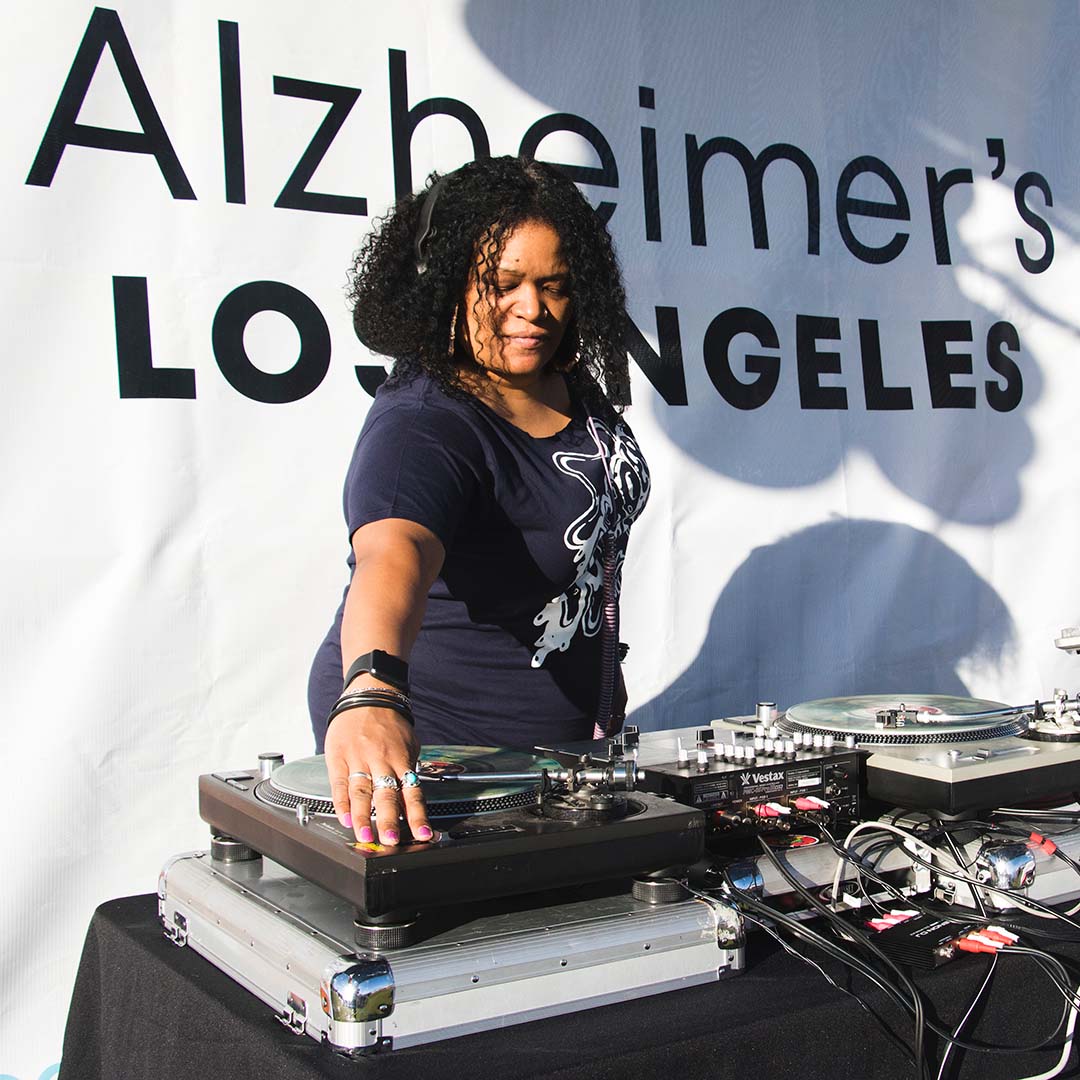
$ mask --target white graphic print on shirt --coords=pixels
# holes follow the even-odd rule
[[[601,626],[603,611],[603,565],[602,552],[605,538],[609,537],[617,554],[616,581],[620,580],[627,533],[647,501],[649,490],[648,472],[637,444],[626,427],[618,423],[614,431],[591,416],[587,423],[596,447],[595,453],[558,451],[551,456],[559,471],[578,479],[590,493],[590,506],[565,529],[563,540],[579,568],[575,580],[565,592],[549,601],[533,621],[541,630],[530,665],[540,667],[549,653],[566,650],[579,629],[586,637],[593,637]],[[585,470],[588,462],[603,462],[603,489],[599,490]]]

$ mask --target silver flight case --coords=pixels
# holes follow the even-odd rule
[[[267,859],[235,863],[216,861],[207,853],[190,853],[172,858],[159,875],[159,911],[166,933],[177,945],[191,947],[275,1010],[283,1025],[345,1052],[355,1053],[423,1043],[713,981],[742,970],[744,960],[742,919],[725,901],[702,897],[652,905],[620,893],[535,907],[522,900],[432,916],[434,932],[415,945],[383,952],[359,951],[353,939],[353,910],[346,902]]]

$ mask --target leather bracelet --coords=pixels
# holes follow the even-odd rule
[[[349,695],[348,699],[337,703],[331,711],[327,720],[327,728],[337,715],[348,710],[364,707],[381,708],[388,709],[403,717],[412,727],[416,726],[410,707],[392,699],[357,694]]]
[[[398,691],[382,687],[363,687],[356,690],[342,692],[334,706],[345,701],[360,696],[377,696],[396,701],[407,707],[411,708],[411,702],[409,696]]]

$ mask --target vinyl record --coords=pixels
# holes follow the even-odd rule
[[[430,816],[434,818],[455,817],[515,808],[533,801],[542,769],[559,769],[557,761],[522,752],[493,747],[443,746],[427,746],[421,750],[418,772],[423,783],[423,792]],[[324,755],[317,755],[286,763],[274,771],[269,779],[258,786],[256,793],[260,800],[292,810],[302,801],[308,804],[309,813],[330,816],[334,813]],[[441,781],[441,775],[471,773],[536,772],[538,782],[520,784]]]
[[[846,735],[854,735],[860,744],[901,744],[964,741],[1022,734],[1027,726],[1025,719],[1009,712],[1009,706],[994,701],[956,696],[910,693],[900,693],[893,695],[862,695],[824,699],[804,703],[789,707],[780,726],[788,731],[803,731],[842,738]],[[902,704],[908,710],[909,718],[904,724],[885,729],[877,727],[877,713],[882,710],[899,709]]]

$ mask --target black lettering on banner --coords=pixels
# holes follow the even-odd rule
[[[936,169],[927,166],[925,171],[929,206],[936,260],[938,265],[951,265],[951,255],[944,206],[945,196],[949,189],[959,183],[973,184],[973,172],[969,169],[952,169],[939,178]]]
[[[862,319],[858,321],[865,401],[867,411],[913,410],[912,390],[908,387],[889,387],[884,384],[879,326],[877,320]]]
[[[48,187],[52,183],[66,146],[73,145],[154,156],[174,200],[194,200],[196,196],[186,177],[148,90],[116,10],[95,7],[26,180],[27,185]],[[77,118],[106,46],[110,49],[121,79],[141,128],[136,132],[79,124]]]
[[[876,247],[864,243],[856,237],[848,217],[858,216],[889,220],[910,221],[910,210],[906,193],[898,177],[886,163],[877,157],[868,155],[855,158],[845,166],[837,183],[836,208],[838,229],[845,245],[856,258],[871,265],[885,264],[897,258],[905,248],[910,233],[897,231],[886,244]],[[856,177],[866,173],[875,175],[885,182],[893,198],[891,203],[851,197],[849,192]]]
[[[408,103],[407,58],[405,51],[390,49],[389,54],[390,113],[395,196],[399,199],[413,192],[411,153],[411,140],[416,128],[424,118],[438,114],[450,116],[462,123],[472,140],[474,155],[477,159],[490,156],[488,136],[479,115],[464,102],[448,97],[429,98],[410,108]]]
[[[223,299],[214,317],[212,329],[212,343],[216,361],[226,380],[238,391],[253,400],[273,404],[289,403],[305,397],[318,387],[328,370],[331,356],[331,341],[328,327],[319,309],[311,299],[294,287],[275,281],[255,281],[239,286]],[[287,371],[273,375],[255,367],[247,355],[243,339],[246,326],[253,316],[263,311],[277,311],[292,321],[300,336],[300,351],[296,363]]]
[[[717,390],[730,405],[741,410],[753,410],[765,404],[776,390],[780,372],[780,356],[748,354],[744,357],[747,372],[759,376],[752,382],[746,383],[737,378],[732,370],[729,350],[732,341],[738,334],[747,333],[753,335],[764,348],[779,349],[779,339],[774,326],[764,314],[752,308],[731,308],[717,315],[707,328],[703,342],[703,352],[706,371]]]
[[[1036,172],[1027,172],[1018,178],[1014,190],[1014,197],[1016,208],[1022,219],[1042,237],[1045,245],[1043,254],[1037,259],[1031,258],[1027,253],[1022,239],[1016,238],[1015,243],[1018,258],[1023,268],[1028,272],[1034,274],[1042,273],[1051,265],[1054,255],[1054,241],[1052,232],[1047,222],[1027,205],[1025,198],[1028,191],[1033,187],[1042,193],[1046,207],[1053,207],[1053,200],[1050,188],[1045,178]]]
[[[246,200],[246,184],[244,154],[238,23],[218,21],[220,82],[225,189],[225,196],[228,203],[244,204]]]
[[[279,76],[274,76],[273,85],[275,95],[329,102],[331,106],[275,202],[276,207],[310,211],[363,216],[367,215],[367,202],[365,197],[309,192],[306,187],[360,95],[361,89]]]
[[[388,374],[385,368],[379,365],[355,365],[354,372],[358,382],[369,396],[373,397],[379,387],[386,379]]]
[[[196,398],[195,371],[190,369],[154,368],[152,360],[147,281],[145,277],[117,277],[113,278],[114,317],[117,352],[119,392],[120,399],[192,399]]]
[[[1003,138],[986,138],[987,155],[994,161],[994,165],[991,175],[991,179],[997,179],[1003,174],[1006,164],[1006,153]]]
[[[530,126],[523,136],[519,149],[519,157],[535,159],[539,144],[549,135],[557,131],[569,131],[587,140],[596,152],[600,160],[600,167],[573,165],[547,162],[575,183],[617,188],[619,181],[615,157],[607,140],[595,125],[580,116],[568,113],[555,113],[542,118]],[[594,208],[602,223],[607,224],[616,208],[616,204],[611,202],[601,202]]]
[[[653,127],[641,126],[641,151],[643,194],[643,205],[646,241],[660,242],[662,238],[658,180],[658,171],[656,131]],[[652,87],[639,86],[639,106],[644,109],[655,110],[655,91]]]
[[[952,381],[953,375],[971,375],[973,371],[972,353],[950,353],[947,346],[953,342],[969,342],[973,340],[971,322],[958,320],[923,321],[921,325],[925,357],[932,408],[945,408],[974,409],[976,405],[976,392],[973,386],[955,386]]]
[[[989,366],[996,372],[1004,377],[1004,387],[997,381],[986,380],[985,391],[988,404],[996,411],[1002,412],[1014,410],[1022,400],[1023,382],[1021,371],[1013,359],[1005,354],[1005,349],[1017,353],[1020,349],[1019,334],[1012,324],[1002,321],[992,325],[987,335],[986,354]]]
[[[848,406],[846,388],[837,386],[821,387],[820,376],[824,374],[841,374],[841,358],[839,353],[819,351],[817,345],[821,340],[840,340],[840,326],[838,318],[803,315],[796,315],[796,355],[801,408],[806,410],[821,409],[847,410]]]
[[[730,137],[714,137],[699,146],[695,134],[685,134],[685,149],[691,240],[694,246],[707,246],[703,191],[703,177],[705,166],[714,155],[721,153],[729,154],[742,166],[746,181],[754,247],[767,250],[769,246],[763,189],[764,172],[773,162],[783,159],[795,164],[802,174],[806,187],[807,215],[807,254],[820,255],[820,196],[818,175],[812,160],[798,147],[788,144],[773,144],[767,147],[755,158],[744,144]]]
[[[678,308],[657,306],[655,310],[659,354],[654,350],[636,325],[628,318],[626,328],[625,341],[627,351],[668,406],[684,406],[688,404],[678,312]]]

